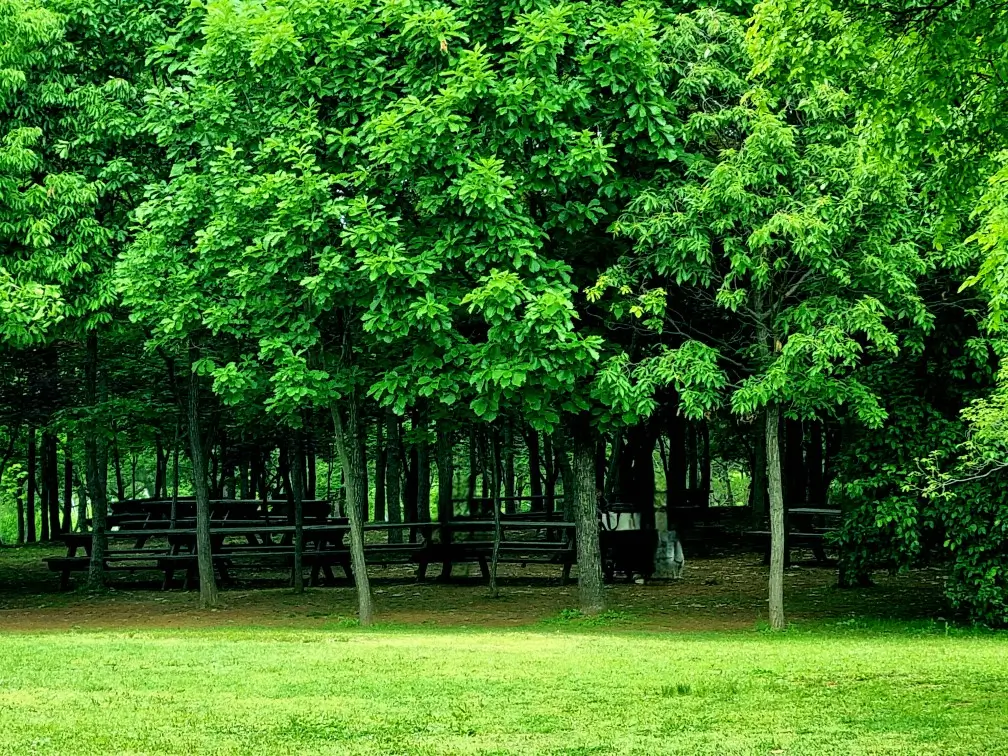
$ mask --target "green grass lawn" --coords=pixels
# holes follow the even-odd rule
[[[524,632],[381,630],[365,632],[337,625],[324,631],[246,629],[169,632],[93,632],[0,634],[0,754],[576,754],[1008,754],[1008,638],[991,635],[809,630],[778,636],[760,632],[684,635],[570,631],[569,622],[558,621],[555,628]]]

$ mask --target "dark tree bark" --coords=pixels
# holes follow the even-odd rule
[[[438,478],[437,517],[440,527],[439,531],[442,544],[451,543],[452,537],[449,524],[454,514],[454,440],[447,421],[439,420],[436,427],[436,449],[435,456]],[[446,562],[442,567],[441,579],[446,580],[450,578],[450,563]]]
[[[430,522],[431,518],[430,505],[431,482],[430,455],[429,444],[425,435],[418,443],[416,447],[416,474],[417,482],[416,517],[419,522]]]
[[[552,435],[546,434],[543,441],[543,458],[545,469],[545,480],[544,503],[545,513],[549,516],[556,512],[556,485],[559,474],[558,465],[557,467]]]
[[[218,591],[215,576],[211,548],[210,523],[210,499],[207,476],[207,462],[205,442],[202,436],[199,406],[199,376],[191,369],[200,356],[198,348],[191,345],[189,349],[189,361],[188,420],[193,482],[196,504],[197,560],[200,584],[200,603],[202,608],[215,607],[218,603]]]
[[[695,423],[691,422],[687,424],[687,454],[689,474],[689,490],[696,491],[699,487],[699,436]]]
[[[170,516],[170,527],[175,528],[177,520],[177,509],[179,489],[179,453],[181,428],[179,419],[177,416],[172,448],[173,466],[173,475],[172,494]]]
[[[403,522],[416,522],[418,517],[417,512],[417,501],[419,493],[418,466],[418,450],[416,444],[412,444],[404,451],[403,466],[403,473],[404,483],[402,491]]]
[[[375,484],[374,518],[375,522],[386,522],[386,489],[388,452],[385,440],[384,423],[379,420],[376,424]]]
[[[24,545],[26,536],[26,514],[25,509],[24,486],[19,480],[16,490],[17,528],[17,546]]]
[[[159,431],[155,436],[155,469],[154,498],[167,498],[167,477],[168,455],[164,447],[162,435]]]
[[[608,465],[607,448],[606,438],[600,437],[596,444],[594,464],[594,483],[597,496],[605,491],[606,479],[606,473]]]
[[[85,439],[85,474],[87,481],[88,495],[92,505],[92,545],[88,579],[89,589],[100,589],[104,584],[104,560],[107,542],[106,527],[108,506],[107,489],[108,445],[103,435],[99,432],[96,419],[91,418]],[[87,340],[87,359],[85,365],[85,400],[92,412],[96,412],[99,402],[103,398],[104,390],[99,375],[99,353],[97,331],[90,331]]]
[[[771,553],[769,585],[769,616],[771,628],[779,630],[785,627],[783,603],[783,575],[785,542],[784,521],[784,500],[780,456],[779,421],[779,408],[771,404],[766,411],[766,452],[770,505]]]
[[[386,475],[386,489],[388,513],[388,522],[393,523],[401,523],[402,519],[400,478],[401,474],[401,457],[402,451],[400,418],[389,410],[386,417],[387,425],[387,452]],[[389,543],[402,543],[402,532],[398,529],[389,529],[388,534]]]
[[[47,440],[46,453],[48,458],[47,467],[48,479],[47,483],[48,499],[49,534],[52,541],[61,531],[60,518],[59,459],[58,461],[59,445],[56,435],[49,433]]]
[[[70,533],[72,529],[73,509],[73,483],[74,479],[73,466],[73,437],[71,433],[67,433],[64,449],[63,482],[63,517],[61,529],[62,533]]]
[[[762,414],[757,418],[756,431],[756,441],[754,451],[753,473],[751,483],[752,488],[751,497],[753,508],[753,518],[757,526],[762,525],[767,515],[767,463],[766,452],[767,448],[766,441],[766,415]]]
[[[304,445],[301,433],[297,432],[292,447],[292,492],[295,528],[294,547],[294,557],[292,581],[295,593],[303,593],[304,589],[303,574],[303,559],[304,539],[303,528],[304,470]]]
[[[543,500],[542,471],[539,431],[529,428],[526,438],[528,452],[529,472],[530,494],[533,500],[533,510],[545,510],[545,504]]]
[[[336,443],[341,459],[344,474],[350,535],[351,560],[358,597],[359,613],[359,623],[363,626],[370,626],[373,618],[373,606],[363,547],[363,521],[362,512],[366,511],[368,494],[365,470],[366,460],[362,452],[357,400],[355,396],[350,396],[339,406],[334,406],[332,411]]]
[[[700,489],[703,494],[701,505],[707,507],[710,502],[711,478],[710,435],[709,425],[703,421],[700,426],[700,431],[701,447],[699,456],[700,460]]]
[[[112,458],[114,471],[115,475],[117,500],[122,502],[125,498],[125,488],[118,442],[118,436],[116,432],[113,437],[112,450]]]
[[[41,455],[40,474],[42,478],[38,503],[39,507],[39,524],[41,528],[41,540],[44,542],[49,540],[49,521],[52,516],[50,509],[52,474],[51,470],[52,460],[49,456],[49,433],[43,429],[41,443],[38,450]]]
[[[469,433],[469,464],[467,488],[467,499],[468,513],[471,517],[477,514],[475,505],[476,489],[479,461],[478,436],[476,428],[474,426]]]
[[[239,485],[238,495],[241,500],[248,500],[252,498],[252,496],[249,455],[247,446],[243,446],[240,453],[238,465]]]
[[[306,468],[305,497],[314,500],[317,495],[317,462],[315,445],[313,439],[309,438],[306,443]]]
[[[28,428],[27,463],[27,544],[37,543],[35,507],[37,484],[36,430],[33,426]]]
[[[504,426],[503,441],[503,449],[499,443],[496,449],[497,462],[495,462],[496,468],[500,466],[500,457],[503,453],[503,464],[504,468],[503,475],[504,491],[506,499],[505,503],[506,511],[510,514],[514,514],[517,510],[515,483],[514,449],[513,436],[510,422]],[[495,496],[499,497],[499,480],[498,485],[494,490]],[[498,469],[497,474],[501,474]]]
[[[492,500],[494,531],[490,571],[490,590],[493,598],[499,598],[499,591],[497,583],[497,571],[501,540],[501,500],[500,496],[501,484],[500,476],[501,466],[501,439],[495,428],[491,439],[490,439],[493,451],[492,468]]]
[[[580,609],[585,614],[597,614],[604,609],[604,600],[595,481],[594,461],[596,438],[588,418],[583,416],[574,419],[570,425],[569,441],[572,459],[569,476],[570,488],[565,488],[565,499],[572,502],[577,534],[578,584]]]

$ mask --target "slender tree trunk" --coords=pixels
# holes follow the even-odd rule
[[[430,453],[429,444],[425,436],[418,443],[416,450],[416,457],[417,497],[416,501],[417,517],[419,522],[430,522],[431,518],[430,505],[431,482],[430,465]]]
[[[70,533],[72,529],[73,507],[73,437],[71,433],[67,433],[64,449],[63,482],[63,519],[61,529],[62,533]]]
[[[380,418],[376,425],[375,483],[374,520],[379,523],[386,521],[386,489],[388,458],[388,451],[385,441],[384,423]]]
[[[769,484],[771,545],[771,558],[769,584],[769,616],[771,627],[777,630],[783,629],[785,625],[783,601],[783,576],[785,543],[784,520],[784,499],[780,455],[779,422],[779,408],[775,405],[768,405],[766,412],[766,446],[767,476]]]
[[[543,442],[543,458],[545,465],[545,481],[544,502],[545,510],[547,517],[552,516],[556,511],[556,484],[559,473],[556,463],[556,458],[553,446],[553,437],[549,434],[545,434]]]
[[[454,444],[451,431],[445,420],[438,422],[436,430],[436,463],[438,478],[437,516],[440,527],[439,531],[442,544],[450,544],[452,537],[449,524],[454,514]],[[448,569],[443,569],[441,578],[447,580],[450,576],[450,565]]]
[[[125,488],[118,442],[117,432],[113,437],[112,450],[112,458],[114,471],[115,475],[117,500],[121,502],[125,499]]]
[[[501,539],[501,504],[500,495],[501,483],[500,479],[501,461],[501,441],[495,428],[491,441],[493,450],[492,471],[492,497],[494,532],[490,573],[490,590],[493,598],[499,598],[499,591],[497,583],[497,571]]]
[[[767,515],[767,479],[766,474],[767,470],[766,445],[766,414],[761,414],[757,419],[756,431],[757,435],[754,451],[754,458],[753,473],[751,482],[752,488],[753,515],[754,523],[758,526],[762,525]]]
[[[565,499],[573,510],[577,536],[578,581],[580,609],[585,614],[597,614],[605,608],[600,550],[594,462],[596,439],[588,417],[578,417],[573,421],[569,436],[572,458],[569,475],[569,489],[565,484]]]
[[[104,561],[107,540],[106,527],[108,506],[107,489],[108,443],[98,429],[96,422],[92,417],[85,439],[85,471],[89,496],[92,506],[92,545],[88,579],[89,589],[100,589],[104,584]],[[87,341],[87,360],[85,366],[85,399],[92,412],[96,412],[102,392],[98,369],[99,355],[97,331],[90,331]]]
[[[474,426],[469,433],[469,464],[467,488],[467,503],[469,516],[476,515],[475,507],[476,487],[478,472],[479,460],[478,437],[477,431]]]
[[[292,490],[295,526],[293,575],[293,584],[294,592],[299,594],[304,592],[303,571],[303,554],[304,544],[303,521],[304,479],[304,447],[303,438],[299,430],[292,446],[293,455],[292,464]]]
[[[177,415],[172,449],[173,465],[173,475],[172,494],[170,514],[170,527],[175,529],[177,521],[177,517],[179,486],[179,462],[181,426],[180,420]]]
[[[167,464],[168,456],[165,450],[162,436],[159,431],[155,436],[155,474],[154,491],[153,495],[155,499],[167,498]]]
[[[25,543],[26,533],[26,517],[25,506],[24,487],[19,480],[16,490],[17,528],[17,545],[20,546]],[[27,484],[27,480],[24,480],[25,484]]]
[[[51,488],[52,478],[50,448],[51,433],[44,431],[41,438],[40,450],[41,456],[40,473],[41,477],[40,498],[40,514],[41,542],[48,542],[51,538],[50,528],[51,522],[51,505],[52,493]]]
[[[362,514],[367,504],[367,493],[366,480],[361,470],[365,463],[361,451],[357,398],[352,396],[345,401],[343,410],[335,405],[332,410],[336,442],[340,455],[346,483],[347,511],[349,522],[352,567],[358,596],[359,612],[359,622],[361,626],[370,626],[373,618],[373,606],[363,547],[363,529]]]
[[[700,458],[700,490],[704,493],[701,506],[709,506],[711,485],[711,471],[710,438],[709,426],[706,422],[702,422],[700,428],[701,449]]]
[[[400,419],[390,411],[387,414],[387,439],[386,488],[388,515],[388,522],[393,523],[402,523],[401,494],[401,455],[402,451]],[[389,543],[402,543],[402,531],[397,529],[388,530]]]
[[[35,427],[29,427],[28,432],[27,465],[27,543],[32,544],[37,542],[36,528],[35,505],[37,489],[36,432]]]
[[[199,410],[199,377],[192,369],[199,356],[198,347],[189,346],[188,419],[194,493],[196,498],[197,559],[200,584],[200,603],[202,608],[215,607],[218,603],[218,593],[213,564],[210,528],[210,500],[207,477],[207,462],[205,446],[201,431],[201,422]]]
[[[306,465],[305,496],[309,499],[314,500],[317,495],[317,462],[315,445],[313,439],[309,438],[307,442]]]
[[[505,425],[503,440],[504,476],[504,490],[506,499],[505,506],[509,515],[514,513],[519,509],[515,500],[515,476],[514,453],[514,441],[510,423]],[[497,456],[500,457],[501,451],[499,444],[497,450]],[[499,497],[499,486],[495,491],[495,495]]]
[[[48,511],[50,540],[55,539],[61,531],[60,518],[59,477],[59,466],[58,462],[59,446],[58,439],[55,434],[50,433],[48,437],[47,455],[48,459]]]
[[[82,476],[79,470],[74,473],[74,478],[76,482],[78,502],[77,503],[77,522],[76,531],[83,532],[87,530],[89,526],[88,519],[88,499],[85,481],[86,476]]]
[[[545,503],[543,499],[543,493],[541,463],[540,438],[538,430],[530,428],[527,434],[530,494],[533,501],[533,509],[539,511],[545,510]]]
[[[687,445],[689,472],[689,487],[691,491],[695,491],[699,489],[700,484],[699,471],[699,436],[696,423],[689,423],[687,427]]]

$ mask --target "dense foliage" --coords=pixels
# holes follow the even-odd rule
[[[925,5],[830,0],[741,3],[365,0],[0,0],[0,372],[4,395],[1,492],[8,508],[43,495],[43,534],[55,530],[57,440],[68,465],[63,528],[90,520],[101,532],[113,465],[115,494],[124,497],[124,458],[149,494],[168,496],[168,459],[181,450],[195,495],[313,492],[320,474],[351,517],[430,517],[434,476],[439,518],[451,514],[457,448],[468,449],[468,497],[529,492],[550,504],[562,489],[582,547],[593,540],[596,495],[630,499],[650,510],[661,477],[671,511],[692,490],[711,491],[712,447],[727,481],[743,476],[756,522],[769,506],[776,543],[785,506],[834,503],[846,513],[838,540],[842,583],[867,582],[873,568],[901,569],[928,558],[949,565],[949,598],[975,619],[1008,624],[1008,514],[1004,502],[1008,375],[999,374],[1008,286],[1008,7],[996,0]],[[598,586],[582,585],[583,605],[602,606]],[[41,471],[36,471],[36,431],[42,431]],[[368,581],[358,576],[364,616]]]

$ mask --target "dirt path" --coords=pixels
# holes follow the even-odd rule
[[[117,576],[112,590],[95,596],[81,590],[59,593],[56,577],[45,569],[40,558],[52,552],[38,548],[0,551],[0,631],[97,629],[192,628],[247,626],[321,628],[355,616],[355,595],[349,586],[310,589],[300,597],[283,587],[279,575],[237,585],[223,594],[224,605],[216,611],[200,611],[195,592],[157,591],[155,575]],[[518,627],[555,621],[578,603],[576,585],[560,586],[555,567],[502,568],[501,597],[493,599],[479,579],[463,577],[453,584],[415,583],[407,569],[373,570],[373,585],[379,621],[408,625]],[[629,628],[702,631],[751,628],[766,617],[766,569],[756,554],[690,561],[684,580],[643,585],[619,584],[608,588],[609,615],[613,625]],[[899,576],[876,575],[876,587],[837,590],[835,571],[800,563],[786,572],[785,585],[789,619],[794,622],[893,619],[908,620],[937,618],[947,612],[942,596],[942,576],[938,570],[926,569]]]

